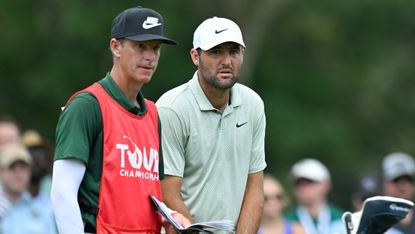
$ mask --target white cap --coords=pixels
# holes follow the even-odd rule
[[[234,22],[228,19],[224,18],[216,17],[207,19],[200,24],[194,33],[193,42],[193,48],[200,48],[205,51],[210,49],[220,44],[227,42],[234,42],[239,44],[244,47],[245,47],[241,31],[238,25]]]
[[[319,182],[325,181],[329,181],[330,179],[330,174],[327,168],[319,161],[315,159],[306,158],[301,160],[294,164],[291,170],[292,176],[296,179],[303,178]]]
[[[403,176],[407,175],[412,177],[415,173],[415,163],[413,158],[409,155],[405,153],[397,152],[396,152],[386,156],[383,160],[382,166],[384,179],[390,181],[395,179],[401,176]]]

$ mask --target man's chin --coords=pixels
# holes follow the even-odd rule
[[[146,84],[150,82],[152,78],[152,74],[140,74],[136,76],[135,79],[137,81],[140,83]]]

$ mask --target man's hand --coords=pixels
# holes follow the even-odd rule
[[[172,214],[171,212],[172,217],[174,218],[177,223],[184,227],[188,227],[191,223],[186,217],[181,214],[177,212],[173,212]],[[166,234],[176,234],[178,233],[175,229],[173,225],[172,225],[166,220],[164,220],[163,225],[166,231]]]

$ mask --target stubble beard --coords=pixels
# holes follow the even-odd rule
[[[210,76],[212,77],[204,77],[205,81],[214,88],[224,90],[232,88],[233,86],[237,81],[237,77],[233,76],[233,77],[225,81],[225,82],[219,78],[215,76]]]
[[[205,82],[216,89],[225,90],[232,88],[237,81],[238,81],[239,75],[240,74],[234,75],[230,78],[226,79],[222,79],[217,76],[210,74],[209,73],[202,65],[201,67],[202,75]]]

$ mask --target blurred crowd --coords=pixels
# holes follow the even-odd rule
[[[51,174],[53,158],[53,145],[52,141],[43,137],[35,130],[28,130],[21,132],[19,125],[11,118],[1,118],[0,124],[0,233],[14,234],[13,233],[41,234],[57,233],[50,201]],[[288,192],[281,183],[281,179],[269,174],[264,175],[264,199],[265,203],[262,220],[258,233],[265,234],[322,234],[345,233],[344,225],[341,221],[341,217],[345,209],[332,203],[328,197],[332,187],[332,175],[324,162],[314,158],[304,158],[294,163],[289,172],[293,190]],[[415,169],[414,157],[401,151],[384,156],[379,172],[368,172],[356,173],[355,187],[350,193],[350,211],[355,212],[361,209],[365,199],[378,195],[391,196],[414,201],[415,189],[414,183]],[[413,234],[415,229],[415,216],[413,212],[391,229],[386,234]],[[287,194],[293,193],[292,198]]]
[[[0,220],[0,233],[5,234],[46,234],[57,233],[50,200],[51,175],[53,154],[53,145],[49,140],[45,139],[35,130],[29,130],[21,132],[19,124],[11,118],[2,118],[0,121]]]
[[[330,170],[320,161],[313,158],[304,158],[297,162],[292,166],[290,174],[293,190],[294,204],[291,209],[287,210],[288,202],[287,194],[278,179],[268,174],[264,178],[264,211],[261,225],[258,233],[265,234],[332,234],[337,233],[341,234],[346,233],[344,224],[341,219],[345,210],[330,201],[328,196],[332,187]],[[415,190],[414,180],[415,172],[415,164],[413,156],[400,152],[395,152],[383,157],[380,173],[372,172],[364,172],[357,174],[354,182],[355,187],[350,193],[350,208],[346,211],[357,212],[361,210],[367,198],[375,196],[388,196],[406,199],[412,201],[414,200]],[[405,218],[386,232],[386,234],[415,234],[415,217],[413,209]]]

